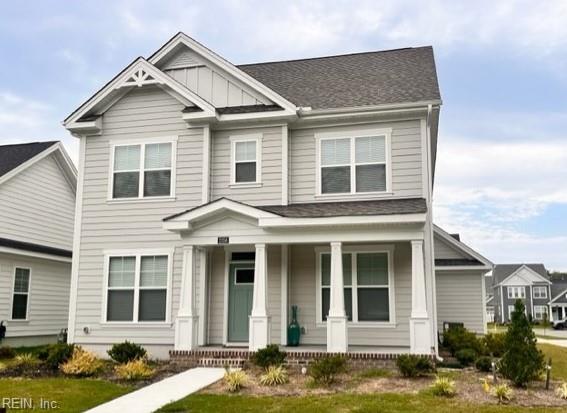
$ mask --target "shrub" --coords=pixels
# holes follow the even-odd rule
[[[268,386],[273,386],[283,384],[288,381],[288,377],[286,369],[281,365],[279,366],[272,366],[268,367],[267,372],[260,377],[260,384]]]
[[[146,360],[142,358],[138,358],[138,359],[119,365],[115,367],[115,371],[118,377],[124,380],[141,380],[150,378],[154,374],[154,370],[147,364]]]
[[[432,373],[434,369],[432,362],[428,358],[416,355],[410,354],[404,354],[397,357],[396,364],[402,376],[407,377],[414,377],[423,376]]]
[[[134,360],[141,358],[145,358],[147,354],[146,350],[141,346],[137,344],[127,341],[120,343],[114,344],[111,349],[107,351],[108,355],[115,361],[121,364],[127,363]]]
[[[512,391],[507,384],[498,384],[500,385],[495,385],[492,390],[492,395],[497,398],[500,403],[505,403],[511,400],[513,396],[513,391]]]
[[[24,370],[31,369],[35,367],[39,364],[39,360],[31,353],[23,353],[18,355],[17,355],[14,360],[13,366],[20,369]]]
[[[16,354],[13,348],[9,346],[3,346],[1,347],[0,348],[0,359],[10,359],[15,357],[17,355]]]
[[[555,393],[558,397],[565,400],[566,398],[567,400],[567,383],[565,382],[564,381],[561,385],[556,388]]]
[[[463,327],[459,326],[448,329],[443,335],[443,344],[450,352],[454,357],[458,351],[464,349],[471,349],[478,353],[481,353],[481,344],[475,333],[469,331]]]
[[[271,366],[280,366],[285,362],[286,354],[285,352],[280,350],[278,345],[271,344],[266,347],[255,352],[252,357],[252,362],[258,366],[266,369]]]
[[[102,362],[98,359],[94,353],[84,350],[79,346],[75,346],[72,357],[66,362],[60,366],[60,369],[64,374],[83,377],[92,376],[98,372],[102,367]]]
[[[482,338],[483,350],[485,354],[490,355],[494,357],[501,357],[505,352],[505,339],[506,335],[503,333],[489,333]]]
[[[462,349],[458,350],[455,356],[461,365],[466,366],[464,367],[469,366],[474,362],[477,357],[477,354],[475,350],[468,348],[464,348],[466,349]]]
[[[227,390],[230,392],[236,392],[240,390],[246,384],[247,380],[247,376],[245,372],[241,370],[231,370],[227,369],[224,375],[224,381],[227,386]]]
[[[490,357],[486,356],[480,356],[475,362],[475,366],[478,371],[485,372],[490,372],[492,369],[492,360]]]
[[[7,368],[6,364],[2,362],[0,362],[0,372],[1,372]]]
[[[516,387],[525,387],[529,382],[538,378],[544,370],[544,358],[543,353],[536,347],[536,338],[528,319],[525,314],[525,308],[522,300],[517,300],[515,304],[515,308],[512,314],[512,320],[506,334],[505,341],[506,352],[500,361],[500,371],[504,377],[508,378]]]
[[[435,381],[431,386],[431,390],[432,394],[436,396],[447,397],[451,397],[455,396],[456,392],[455,382],[447,377],[437,377]]]
[[[337,375],[345,371],[346,369],[346,361],[344,357],[340,355],[328,355],[317,360],[310,364],[309,374],[317,384],[330,385],[335,381]]]
[[[47,367],[53,370],[57,370],[59,366],[67,361],[72,357],[74,349],[74,344],[59,343],[61,344],[53,344],[41,350],[38,354],[38,358],[44,362]]]

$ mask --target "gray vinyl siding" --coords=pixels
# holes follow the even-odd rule
[[[20,172],[0,186],[0,237],[71,250],[73,233],[75,200],[74,191],[65,177],[53,154],[52,154]]]
[[[510,321],[508,314],[508,306],[514,306],[517,299],[512,298],[508,298],[507,288],[512,286],[503,286],[503,303],[504,305],[503,310],[504,322]],[[532,289],[530,285],[516,285],[521,287],[521,286],[525,287],[526,294],[526,298],[522,300],[526,308],[527,314],[530,315],[532,314]]]
[[[211,147],[212,154],[211,163],[211,191],[213,200],[224,197],[254,205],[281,204],[282,184],[282,127],[272,127],[270,128],[260,128],[214,132]],[[261,152],[261,180],[262,186],[258,188],[246,188],[230,187],[231,149],[230,136],[236,136],[261,134]]]
[[[464,323],[465,328],[480,334],[484,333],[484,328],[483,317],[485,310],[482,305],[484,292],[482,288],[482,281],[483,273],[476,271],[436,271],[437,314],[438,326],[439,331],[443,331],[443,322],[459,322]]]
[[[391,145],[392,161],[392,197],[419,197],[423,196],[421,132],[419,120],[379,123],[344,127],[299,129],[291,131],[290,148],[290,197],[292,203],[311,202],[316,201],[316,143],[315,134],[328,131],[339,130],[345,131],[382,128],[392,128],[392,141]],[[349,200],[356,199],[349,196]]]
[[[0,253],[0,320],[7,320],[7,338],[39,336],[54,336],[67,326],[69,303],[69,295],[71,272],[71,264],[48,260],[9,254]],[[30,288],[28,298],[28,321],[10,321],[15,267],[31,268]]]

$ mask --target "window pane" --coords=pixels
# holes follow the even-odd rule
[[[133,321],[133,314],[134,292],[133,290],[108,290],[107,315],[107,321]]]
[[[361,253],[357,255],[357,275],[358,285],[388,285],[388,265],[387,254],[379,253]]]
[[[322,288],[322,315],[323,321],[326,321],[329,312],[330,304],[330,288]],[[352,321],[352,288],[345,288],[344,291],[345,311],[349,321]]]
[[[385,150],[385,136],[378,136],[376,137],[366,137],[356,138],[355,143],[355,159],[356,163],[363,163],[384,162],[386,161]]]
[[[233,252],[231,256],[231,260],[234,261],[254,261],[255,259],[255,252]]]
[[[256,182],[256,162],[240,162],[235,164],[235,182]]]
[[[119,146],[115,147],[114,164],[114,171],[129,170],[138,170],[140,166],[140,145],[130,145],[128,146]]]
[[[166,305],[166,290],[140,290],[139,303],[139,321],[165,321]]]
[[[340,139],[329,139],[321,140],[321,166],[339,165],[350,164],[350,139],[346,138]]]
[[[386,179],[385,164],[376,164],[374,165],[360,165],[356,166],[356,192],[377,192],[386,190]]]
[[[109,287],[134,287],[135,267],[135,257],[111,257],[109,263],[109,279],[108,283]]]
[[[144,176],[144,196],[166,196],[170,195],[171,175],[171,170],[161,170],[157,171],[145,171]]]
[[[235,159],[237,162],[242,161],[256,161],[256,141],[246,141],[244,142],[235,142]]]
[[[157,144],[149,144],[145,146],[145,169],[170,168],[171,166],[171,143],[161,143]]]
[[[254,283],[254,269],[236,269],[235,276],[235,284],[250,284]]]
[[[121,198],[138,197],[139,191],[139,172],[122,172],[114,174],[113,198]]]
[[[16,268],[15,273],[14,292],[27,293],[29,290],[29,279],[30,273],[29,269]]]
[[[14,294],[13,296],[12,315],[12,319],[19,320],[26,319],[28,295],[26,294]]]
[[[350,166],[343,167],[329,167],[321,168],[321,192],[325,194],[328,193],[347,193],[351,191],[350,178]]]
[[[389,303],[388,288],[361,288],[357,290],[358,298],[358,321],[389,321]]]
[[[163,287],[167,286],[168,258],[167,256],[145,256],[141,258],[140,279],[140,286],[145,287]]]
[[[344,285],[352,285],[352,258],[351,254],[345,253],[343,255],[343,279]],[[321,270],[322,272],[322,286],[330,286],[330,268],[331,254],[322,254]]]

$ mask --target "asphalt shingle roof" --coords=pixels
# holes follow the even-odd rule
[[[468,259],[464,258],[462,259],[435,259],[435,265],[438,266],[474,266],[479,265],[477,266],[483,265],[481,262],[475,259]]]
[[[45,142],[37,142],[21,144],[5,145],[0,146],[0,177],[4,175],[30,159],[57,143],[57,141],[49,141]]]
[[[549,279],[547,272],[544,265],[536,263],[528,264],[523,264],[499,264],[494,266],[493,273],[493,286],[497,285],[504,280],[513,273],[519,268],[524,265],[528,267],[545,278]]]
[[[324,109],[419,102],[440,99],[440,94],[432,46],[420,47],[296,60],[241,65],[237,67],[270,88],[297,106],[310,107],[314,109]]]

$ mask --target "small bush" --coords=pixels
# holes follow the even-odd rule
[[[468,348],[464,349],[458,350],[455,356],[460,363],[465,367],[469,366],[474,362],[477,357],[477,353],[473,349]]]
[[[486,356],[480,356],[475,362],[475,366],[478,371],[485,372],[490,372],[492,369],[492,360],[490,357]]]
[[[9,346],[3,346],[1,347],[0,348],[0,359],[10,359],[15,357],[17,355],[16,354],[13,348]]]
[[[286,357],[286,353],[280,350],[278,345],[271,344],[266,347],[255,352],[252,357],[252,362],[256,365],[265,369],[271,366],[278,366],[282,365],[285,361]]]
[[[0,372],[1,372],[7,368],[6,364],[2,362],[0,362]]]
[[[31,369],[35,367],[39,364],[39,360],[31,353],[23,353],[18,355],[17,355],[14,360],[13,366],[20,369],[25,370]]]
[[[74,349],[74,344],[59,343],[61,344],[54,344],[50,345],[43,349],[38,353],[38,358],[43,361],[47,367],[53,370],[57,370],[59,366],[67,361],[72,357]]]
[[[489,333],[484,336],[481,341],[483,347],[483,351],[486,355],[490,355],[494,357],[502,357],[506,350],[505,339],[506,335],[503,333]]]
[[[79,346],[75,346],[72,357],[66,362],[60,366],[60,369],[64,374],[69,375],[82,377],[93,376],[102,368],[102,362],[98,359],[94,353],[84,350]]]
[[[268,367],[267,372],[260,377],[260,384],[267,386],[274,386],[283,384],[288,381],[288,377],[286,369],[282,365],[278,366],[272,366]]]
[[[120,379],[127,380],[141,380],[150,378],[154,374],[154,370],[148,365],[145,359],[141,358],[119,365],[115,367],[115,372]]]
[[[391,371],[387,369],[375,368],[369,368],[371,369],[366,369],[362,371],[357,374],[357,377],[365,379],[390,377],[392,376],[392,372]]]
[[[404,354],[397,357],[396,364],[402,376],[407,377],[416,377],[428,375],[434,371],[433,363],[428,358],[416,355],[410,354]]]
[[[245,372],[241,370],[231,370],[227,369],[224,375],[224,381],[226,385],[229,392],[235,392],[239,391],[243,387],[244,387],[247,381],[247,376]]]
[[[447,397],[454,397],[456,393],[456,389],[455,382],[447,377],[437,377],[435,381],[431,386],[431,390],[432,394],[436,396]]]
[[[500,403],[505,403],[509,402],[512,398],[513,396],[513,392],[511,388],[506,384],[498,384],[500,385],[495,385],[492,390],[492,395],[497,398]]]
[[[555,393],[557,396],[558,397],[562,399],[567,400],[567,383],[565,382],[562,383],[562,384],[555,389]]]
[[[476,334],[462,327],[458,326],[459,327],[454,327],[444,332],[443,337],[443,345],[450,351],[453,356],[455,356],[459,350],[466,349],[471,349],[478,353],[481,353],[481,343]]]
[[[137,344],[127,341],[120,343],[114,344],[111,349],[107,351],[108,355],[115,361],[121,364],[127,363],[134,360],[147,357],[147,353],[145,349],[141,346]]]
[[[319,359],[310,364],[309,369],[309,374],[313,379],[316,384],[331,385],[335,380],[337,375],[345,371],[346,369],[346,361],[344,357],[340,355],[329,355]]]

